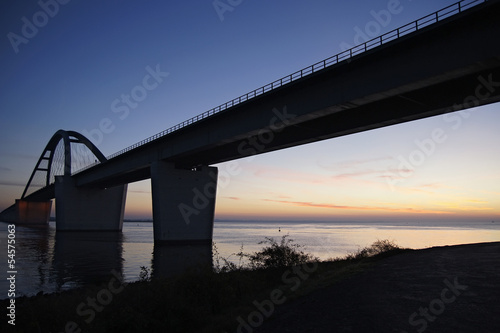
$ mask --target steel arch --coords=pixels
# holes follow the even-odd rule
[[[79,143],[83,144],[98,158],[101,163],[106,161],[107,159],[93,143],[80,133],[73,131],[58,130],[52,137],[47,144],[40,157],[36,165],[22,194],[21,199],[25,197],[27,191],[37,171],[46,172],[46,177],[45,186],[50,186],[50,177],[53,159],[55,151],[60,141],[63,140],[64,144],[64,155],[65,159],[64,164],[64,176],[71,176],[71,143]],[[41,167],[42,161],[47,161],[47,167]]]

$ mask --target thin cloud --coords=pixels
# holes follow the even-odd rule
[[[382,182],[385,186],[386,180],[379,178],[385,175],[390,175],[386,169],[374,169],[376,168],[357,170],[350,170],[336,174],[326,174],[309,172],[299,172],[284,168],[264,166],[259,167],[254,167],[253,173],[255,177],[266,179],[314,185],[325,185],[340,182],[360,182],[365,185],[380,185]],[[382,160],[387,158],[380,158],[372,160]],[[362,163],[362,161],[357,162]]]
[[[437,189],[441,189],[446,187],[443,184],[439,183],[428,183],[430,184],[425,184],[405,189],[406,192],[416,192],[430,194],[435,194]]]
[[[384,172],[385,171],[377,170],[366,170],[364,171],[350,172],[338,174],[331,177],[332,179],[337,180],[342,180],[349,179],[358,178],[362,176],[373,175],[377,175]],[[377,176],[380,177],[382,176]]]
[[[224,198],[232,200],[241,200],[241,198],[237,197],[224,197]]]
[[[322,168],[331,171],[336,171],[336,173],[330,178],[335,181],[359,181],[368,182],[372,184],[376,183],[389,181],[403,178],[407,175],[412,173],[412,170],[402,169],[388,168],[386,162],[394,160],[393,157],[387,156],[374,157],[376,158],[355,160],[351,160],[329,164],[318,162],[318,165]]]
[[[294,201],[276,200],[268,199],[261,199],[264,201],[279,203],[287,204],[302,207],[326,208],[330,209],[353,210],[378,210],[390,212],[396,212],[419,213],[449,214],[449,212],[437,211],[428,210],[411,208],[406,207],[402,208],[397,208],[374,206],[352,206],[331,204],[319,203],[306,202]]]
[[[277,192],[266,192],[265,195],[268,196],[273,197],[279,199],[291,199],[292,197],[288,195],[285,195],[281,193]]]
[[[31,160],[35,160],[39,158],[39,156],[23,154],[21,153],[7,153],[3,155],[6,156],[4,157],[15,158],[26,159]],[[42,153],[42,151],[39,152]]]
[[[283,168],[269,167],[261,167],[254,171],[254,175],[257,177],[262,178],[277,180],[281,180],[304,183],[313,184],[322,184],[325,182],[325,178],[317,175],[301,172],[292,171],[288,169]]]
[[[368,159],[350,160],[339,162],[329,164],[328,162],[320,161],[317,162],[318,166],[325,169],[329,170],[350,169],[364,167],[368,164],[384,161],[393,160],[392,156],[382,156]]]
[[[443,184],[439,183],[430,183],[426,184],[423,184],[419,187],[423,188],[436,189],[443,188]]]
[[[486,190],[480,190],[477,192],[482,193],[489,195],[496,195],[500,196],[500,192],[496,191]]]
[[[481,200],[472,199],[468,199],[470,200],[466,200],[469,202],[479,204],[488,204],[489,202]]]
[[[472,199],[467,199],[460,201],[445,201],[437,202],[436,205],[443,207],[447,209],[458,211],[490,211],[495,208],[489,206],[485,206],[488,202]]]
[[[414,173],[414,170],[408,169],[407,168],[395,169],[390,168],[380,172],[382,173],[382,174],[376,177],[380,178],[394,180],[404,180],[406,179]]]
[[[0,180],[0,185],[5,186],[18,186],[25,187],[26,185],[26,183],[22,183],[18,182],[8,181]]]

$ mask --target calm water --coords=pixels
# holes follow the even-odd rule
[[[45,228],[16,227],[16,243],[17,295],[33,295],[41,291],[50,292],[65,290],[91,283],[109,281],[112,269],[122,273],[128,282],[138,280],[142,265],[160,275],[166,275],[183,270],[186,264],[199,261],[210,262],[211,247],[164,247],[154,246],[152,223],[139,223],[125,222],[122,233],[66,232],[56,234],[54,222]],[[278,240],[283,235],[287,234],[299,244],[304,245],[306,251],[322,259],[341,256],[371,244],[378,239],[389,239],[404,247],[421,248],[433,246],[496,241],[500,241],[500,224],[491,222],[485,223],[463,223],[451,227],[447,224],[408,225],[403,223],[338,223],[242,222],[216,222],[214,229],[214,240],[221,256],[237,262],[237,257],[231,254],[239,251],[242,245],[245,252],[253,252],[263,247],[257,243],[267,237],[273,237]],[[0,222],[0,266],[1,276],[5,276],[7,271],[7,224]],[[0,299],[6,299],[8,287],[6,278],[1,278],[0,283]]]

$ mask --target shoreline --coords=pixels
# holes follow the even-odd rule
[[[337,332],[488,332],[500,331],[500,324],[499,312],[500,286],[497,281],[500,274],[500,242],[487,242],[434,247],[412,251],[389,257],[350,279],[346,279],[333,286],[317,290],[297,300],[278,308],[272,319],[265,322],[255,332],[275,332],[278,327],[285,332],[292,328],[297,331],[328,332],[330,327],[335,327]]]
[[[25,245],[27,251],[19,252],[16,262],[23,263],[23,275],[19,275],[18,287],[19,295],[35,295],[41,291],[48,293],[96,283],[105,279],[112,268],[120,271],[130,283],[138,280],[142,265],[153,269],[153,262],[157,270],[168,271],[177,261],[168,259],[163,249],[153,244],[153,225],[149,223],[124,223],[123,233],[112,234],[56,233],[55,226],[51,221],[51,227],[45,230],[18,228],[16,234],[20,245]],[[277,225],[271,224],[214,223],[214,239],[221,255],[238,264],[237,258],[233,254],[238,252],[243,244],[246,252],[258,251],[264,236],[277,238],[286,233],[299,244],[303,245],[306,251],[324,260],[344,256],[366,246],[378,239],[389,239],[401,246],[416,249],[439,245],[494,241],[500,238],[500,230],[484,229],[457,229],[453,228],[431,229],[418,227],[393,227],[373,225],[356,226],[350,225],[333,225],[328,223],[307,225],[294,223]],[[1,290],[8,290],[8,282],[5,280],[0,283]],[[6,226],[0,238],[7,237]],[[65,272],[65,267],[74,267],[72,271]],[[5,262],[2,267],[7,270]]]
[[[108,327],[110,322],[136,319],[155,323],[150,331],[165,329],[176,323],[178,331],[203,331],[210,332],[235,331],[243,319],[254,332],[275,332],[289,329],[306,331],[312,327],[319,333],[336,324],[339,332],[392,331],[396,328],[410,332],[423,327],[425,318],[418,314],[419,307],[428,306],[449,283],[458,286],[460,293],[452,304],[444,303],[446,307],[439,316],[439,323],[425,321],[431,333],[431,327],[438,327],[445,332],[448,324],[464,332],[478,326],[477,320],[472,327],[463,311],[470,311],[484,320],[480,324],[486,331],[500,327],[500,320],[492,317],[494,312],[499,310],[500,289],[495,282],[500,273],[500,242],[488,242],[434,247],[415,250],[404,250],[377,258],[318,263],[317,268],[310,266],[288,271],[272,269],[215,274],[204,271],[184,274],[179,278],[146,282],[122,283],[117,276],[106,284],[56,293],[16,298],[16,329],[38,326],[41,330],[64,331],[64,325],[73,323],[83,329],[98,332],[122,330],[128,326],[115,322],[113,328]],[[259,309],[255,304],[263,305],[262,323],[255,325],[258,321],[248,321],[250,315]],[[100,299],[107,305],[93,311],[87,300]],[[191,295],[187,299],[171,296],[183,288]],[[275,299],[272,313],[267,317],[270,307],[267,301]],[[193,310],[204,320],[191,318]],[[190,319],[175,323],[179,315]],[[55,312],[59,315],[55,323],[47,319],[53,318]],[[408,317],[417,312],[411,326]],[[7,300],[1,300],[0,304],[7,306]],[[371,325],[360,324],[360,318]],[[460,286],[467,286],[467,290],[460,290]],[[448,300],[454,295],[447,294]],[[6,324],[4,319],[0,327]]]

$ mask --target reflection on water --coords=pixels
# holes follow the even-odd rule
[[[221,255],[236,263],[240,259],[232,254],[239,252],[242,245],[245,253],[259,251],[263,245],[258,243],[266,237],[272,237],[277,240],[287,234],[307,252],[324,260],[331,258],[342,257],[370,245],[377,240],[389,239],[402,247],[418,249],[437,246],[500,241],[500,224],[486,221],[481,223],[463,222],[428,222],[424,223],[388,222],[320,222],[312,223],[290,222],[250,222],[246,223],[224,222],[215,223],[214,232],[214,239]]]
[[[48,269],[51,265],[53,256],[55,230],[46,227],[16,228],[15,259],[15,267],[18,273],[16,277],[16,288],[23,293],[32,293],[40,291],[52,291],[56,288]],[[1,251],[0,256],[2,263],[2,271],[6,272],[7,255],[6,232],[8,224],[0,223],[0,236]],[[23,287],[30,285],[29,291]],[[0,281],[0,287],[4,286],[3,281]],[[6,298],[2,292],[1,298]],[[3,292],[7,288],[1,288]]]
[[[55,232],[54,226],[36,227],[30,227],[16,226],[15,260],[17,273],[16,278],[17,296],[36,294],[41,291],[46,292],[60,291],[95,283],[108,281],[112,270],[122,273],[123,265],[123,236],[121,232]],[[6,244],[5,240],[7,224],[0,223],[1,255],[2,260],[0,267],[4,269],[6,261]],[[1,280],[0,288],[6,290],[4,286]],[[3,294],[0,298],[5,298]]]
[[[121,232],[65,232],[56,232],[55,238],[54,251],[52,266],[52,278],[56,284],[58,290],[65,289],[72,286],[81,286],[98,282],[105,282],[109,280],[110,271],[114,270],[123,275],[123,236]]]
[[[48,227],[31,228],[16,226],[16,268],[18,272],[16,278],[17,296],[33,295],[41,291],[48,293],[108,281],[113,270],[122,274],[127,282],[137,281],[143,266],[152,272],[152,276],[171,276],[193,266],[198,267],[210,265],[212,258],[212,246],[165,246],[153,244],[153,223],[124,223],[123,232],[55,232],[55,223],[51,222]],[[221,256],[238,264],[238,257],[230,255],[239,252],[242,245],[247,253],[259,250],[264,246],[258,243],[266,237],[272,237],[279,241],[280,237],[288,233],[297,244],[304,245],[304,250],[322,259],[343,256],[371,244],[378,239],[389,239],[404,247],[419,248],[434,246],[496,241],[500,241],[500,225],[489,221],[484,223],[440,224],[434,223],[411,225],[400,223],[353,223],[343,222],[321,223],[266,222],[216,222],[214,226],[214,240]],[[0,223],[0,271],[7,272],[7,223]],[[0,299],[7,297],[8,283],[7,279],[0,279]]]
[[[46,227],[36,227],[16,226],[16,285],[17,289],[16,296],[33,295],[39,292],[51,293],[81,287],[91,284],[106,283],[114,271],[125,277],[125,281],[129,282],[138,280],[141,266],[145,267],[153,272],[153,276],[161,276],[165,277],[180,273],[193,266],[204,267],[211,265],[211,245],[195,246],[155,246],[153,254],[152,224],[148,223],[132,224],[127,225],[123,232],[56,232],[54,223]],[[0,223],[0,269],[5,272],[7,268],[7,223]],[[0,282],[0,291],[8,291],[8,284],[4,278]],[[6,293],[1,292],[0,299],[7,298]]]
[[[152,264],[152,277],[169,277],[193,268],[204,268],[211,267],[212,263],[212,248],[211,244],[199,245],[167,245],[155,244],[154,248]]]

